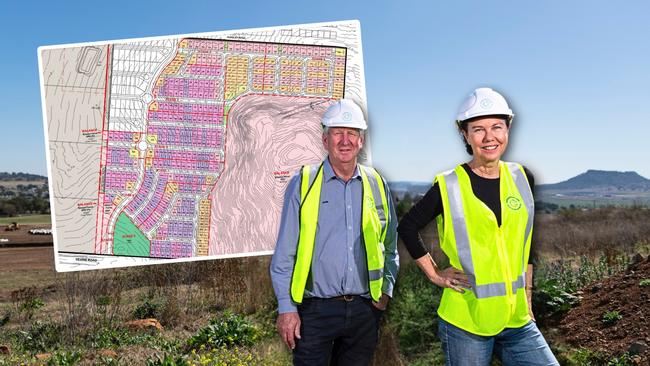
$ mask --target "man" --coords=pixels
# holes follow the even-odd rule
[[[357,157],[363,145],[367,125],[361,110],[353,101],[343,99],[329,107],[322,120],[324,129],[322,142],[329,155],[321,164],[303,167],[292,179],[287,187],[277,244],[270,268],[273,284],[279,307],[277,329],[282,339],[293,352],[294,365],[366,365],[371,361],[378,338],[379,321],[392,293],[399,266],[396,242],[396,218],[388,186],[374,169],[357,164]]]

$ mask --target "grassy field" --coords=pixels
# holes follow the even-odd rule
[[[27,216],[5,217],[0,217],[0,225],[6,225],[11,223],[16,222],[20,224],[47,224],[51,225],[51,215],[25,215]]]

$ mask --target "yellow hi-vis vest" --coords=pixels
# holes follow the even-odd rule
[[[384,243],[387,228],[388,206],[385,190],[382,179],[375,169],[358,164],[362,180],[362,201],[361,224],[367,262],[370,294],[373,300],[379,301],[382,289],[384,264]],[[317,228],[321,191],[323,179],[323,163],[319,166],[302,166],[301,178],[300,230],[296,256],[296,260],[291,283],[291,295],[294,302],[302,303],[305,288],[310,272]]]
[[[439,316],[446,321],[471,333],[484,336],[494,336],[504,329],[521,327],[530,321],[525,290],[525,283],[534,215],[534,202],[527,178],[521,165],[514,163],[500,162],[500,196],[502,220],[499,228],[495,215],[487,205],[474,195],[469,176],[463,167],[459,165],[454,170],[437,175],[434,181],[439,183],[444,213],[437,218],[441,248],[449,258],[451,266],[463,271],[468,276],[471,287],[462,294],[445,287],[438,311]]]

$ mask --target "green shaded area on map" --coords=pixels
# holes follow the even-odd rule
[[[131,256],[150,257],[150,242],[142,232],[134,224],[128,216],[124,212],[119,215],[115,228],[113,244],[113,248],[114,255],[122,255]]]

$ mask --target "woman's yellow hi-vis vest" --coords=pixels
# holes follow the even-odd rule
[[[380,301],[383,281],[384,259],[384,242],[386,235],[388,212],[388,204],[382,179],[374,168],[358,165],[362,180],[363,191],[361,219],[363,239],[366,253],[370,294],[374,301]],[[323,163],[319,166],[306,166],[302,167],[300,218],[300,230],[296,256],[296,260],[291,283],[291,295],[294,302],[302,303],[305,288],[310,272],[315,241],[320,203],[320,197],[323,179]]]
[[[525,290],[525,282],[534,215],[534,202],[527,178],[521,165],[514,163],[500,162],[500,193],[502,224],[499,228],[495,215],[489,207],[474,195],[469,176],[463,167],[459,165],[454,170],[437,175],[434,181],[439,183],[444,214],[437,218],[441,247],[448,257],[452,266],[463,271],[468,277],[472,287],[462,294],[448,288],[444,289],[438,313],[442,319],[460,328],[477,335],[494,336],[506,328],[521,327],[530,321]]]

